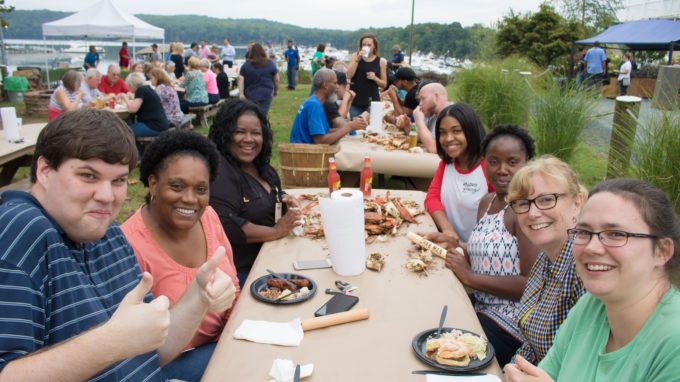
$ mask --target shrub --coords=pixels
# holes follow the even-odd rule
[[[509,123],[526,126],[531,98],[531,79],[520,74],[523,71],[531,71],[537,73],[531,66],[517,59],[510,59],[498,63],[488,64],[478,64],[456,73],[454,80],[454,96],[457,101],[464,102],[470,105],[476,110],[487,130],[499,124]]]
[[[568,162],[571,158],[579,142],[579,136],[593,118],[593,113],[597,102],[592,91],[578,90],[571,84],[565,84],[561,86],[557,82],[553,81],[546,91],[536,95],[529,119],[529,130],[536,143],[538,155],[550,154]]]
[[[680,214],[680,173],[677,166],[680,161],[680,110],[676,109],[669,111],[657,111],[651,110],[647,117],[638,119],[638,133],[633,145],[633,154],[632,165],[635,176],[651,183],[658,187],[666,193],[670,199],[676,212]]]

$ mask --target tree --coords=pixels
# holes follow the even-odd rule
[[[11,12],[15,9],[14,6],[11,6],[5,5],[5,0],[0,0],[0,15],[3,14]],[[6,28],[10,25],[9,24],[5,19],[4,17],[0,16],[0,27],[5,28]]]
[[[538,65],[544,67],[556,64],[559,59],[570,52],[572,42],[580,37],[580,26],[566,20],[555,12],[553,8],[544,3],[540,7],[538,12],[527,15],[519,15],[512,12],[501,21],[497,35],[497,53],[503,57],[515,54],[526,57]]]
[[[577,21],[586,32],[590,35],[601,31],[605,29],[618,21],[616,12],[622,8],[622,0],[550,0],[569,21]]]

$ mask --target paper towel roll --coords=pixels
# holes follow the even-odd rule
[[[371,102],[370,109],[370,124],[368,130],[374,132],[381,133],[383,130],[382,122],[383,120],[383,110],[384,106],[382,102]]]
[[[330,198],[320,198],[320,208],[325,237],[327,241],[333,269],[336,273],[342,276],[352,276],[361,274],[365,269],[365,247],[363,195],[359,190],[349,189],[342,189],[333,192]]]
[[[0,109],[0,116],[2,120],[5,137],[7,141],[11,143],[21,141],[20,128],[19,130],[18,122],[16,116],[16,112],[14,107],[4,107]]]

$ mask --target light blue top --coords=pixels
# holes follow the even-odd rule
[[[586,69],[588,74],[599,74],[603,73],[603,67],[602,62],[607,60],[606,54],[603,49],[599,47],[591,47],[586,53],[583,59],[587,65]]]

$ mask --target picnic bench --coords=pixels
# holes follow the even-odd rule
[[[192,113],[187,113],[189,114],[185,114],[183,120],[179,126],[174,126],[170,127],[167,131],[173,130],[177,128],[182,129],[186,129],[192,122],[196,117],[196,115]],[[157,136],[150,136],[146,137],[135,137],[136,142],[143,148],[154,140]]]
[[[225,99],[221,99],[216,103],[203,106],[193,106],[188,109],[191,113],[195,113],[197,118],[200,122],[202,127],[209,128],[213,119],[221,107],[226,101]]]

